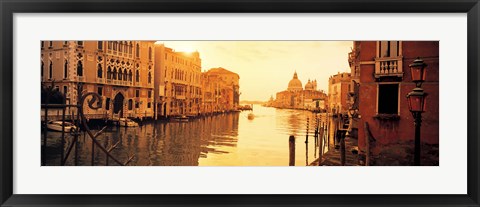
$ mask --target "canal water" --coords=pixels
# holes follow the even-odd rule
[[[145,123],[140,127],[110,127],[96,139],[108,147],[118,144],[112,152],[113,156],[123,162],[135,155],[128,165],[145,166],[289,166],[289,135],[295,135],[295,166],[306,166],[318,158],[319,149],[314,138],[315,114],[311,112],[302,110],[279,109],[254,105],[253,111],[243,111],[193,119],[188,122],[155,122]],[[47,165],[60,165],[61,141],[61,133],[48,131],[47,148]],[[81,133],[77,153],[77,165],[92,165],[92,143],[88,135]],[[107,164],[106,155],[96,147],[93,157],[94,165],[103,166]],[[75,165],[75,153],[73,149],[65,165]],[[74,138],[70,135],[66,135],[65,152]],[[306,143],[307,117],[309,121],[309,130],[308,143]],[[109,158],[108,165],[118,165]],[[248,113],[253,113],[255,117],[248,120]]]

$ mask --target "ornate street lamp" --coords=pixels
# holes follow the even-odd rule
[[[425,104],[427,95],[421,87],[422,83],[425,81],[426,73],[425,69],[427,65],[423,61],[421,58],[416,58],[413,63],[409,65],[411,70],[412,80],[416,85],[416,89],[415,87],[411,92],[407,94],[408,105],[409,109],[412,114],[414,119],[415,131],[415,140],[414,161],[414,165],[419,167],[420,163],[420,135],[421,123],[422,119],[421,115],[425,110]]]
[[[412,64],[409,65],[411,72],[411,74],[412,82],[416,83],[416,87],[421,87],[421,84],[425,81],[426,77],[426,70],[427,64],[425,64],[423,60],[418,57],[417,57]]]

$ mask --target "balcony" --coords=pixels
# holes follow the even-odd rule
[[[403,78],[403,64],[402,57],[384,57],[382,58],[377,58],[375,61],[375,78],[390,77],[396,77]]]

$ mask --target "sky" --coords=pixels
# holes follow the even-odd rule
[[[274,99],[276,93],[287,89],[289,81],[293,78],[295,70],[303,86],[310,80],[317,80],[317,89],[328,92],[328,78],[332,75],[342,72],[350,72],[348,61],[348,55],[353,45],[353,41],[159,41],[156,43],[162,43],[166,46],[180,52],[189,52],[198,51],[202,60],[202,73],[211,68],[221,67],[236,73],[240,75],[240,100],[259,101],[266,101],[273,95]]]

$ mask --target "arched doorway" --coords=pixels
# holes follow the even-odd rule
[[[115,97],[114,100],[114,104],[113,102],[114,107],[113,108],[114,114],[119,114],[119,117],[123,117],[123,107],[124,99],[125,99],[122,93],[118,93]]]

